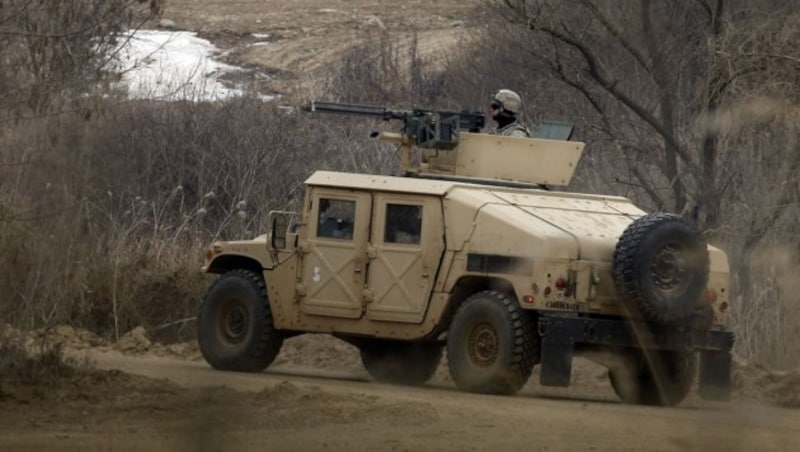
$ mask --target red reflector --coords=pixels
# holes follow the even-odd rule
[[[567,282],[564,278],[560,277],[555,281],[555,284],[554,284],[557,289],[565,289],[567,285]]]
[[[533,296],[527,295],[523,297],[523,301],[528,304],[532,304],[535,303],[535,297]]]

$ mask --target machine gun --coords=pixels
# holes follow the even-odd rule
[[[376,117],[387,121],[392,120],[403,120],[403,127],[400,138],[404,142],[414,145],[420,148],[446,150],[453,150],[458,144],[458,130],[466,130],[470,132],[478,132],[485,126],[486,116],[483,112],[453,112],[426,110],[422,109],[396,110],[384,107],[328,102],[313,101],[304,109],[311,112],[321,112]]]

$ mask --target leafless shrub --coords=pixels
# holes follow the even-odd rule
[[[37,350],[29,350],[24,343],[18,340],[2,337],[0,341],[0,387],[4,383],[42,384],[70,377],[75,373],[75,364],[65,356],[61,347],[56,345],[46,345]],[[3,393],[0,389],[0,398]]]
[[[733,281],[736,287],[742,288],[732,302],[732,316],[736,326],[738,343],[737,352],[742,356],[750,358],[770,367],[791,367],[800,361],[800,355],[795,338],[800,331],[800,305],[797,301],[797,295],[800,290],[800,280],[797,276],[797,270],[800,265],[797,255],[773,239],[764,241],[761,248],[749,255],[747,268],[733,274]]]
[[[448,62],[448,56],[444,54],[423,55],[420,50],[417,34],[412,33],[406,37],[393,37],[386,34],[381,34],[365,39],[364,43],[355,46],[346,52],[342,58],[341,64],[332,68],[323,81],[320,91],[328,98],[342,102],[374,104],[398,104],[422,107],[440,106],[452,100],[444,88],[445,76],[442,63]]]
[[[140,324],[150,328],[193,316],[207,282],[199,271],[203,248],[214,240],[250,238],[263,232],[269,209],[298,209],[302,198],[301,184],[313,169],[365,171],[389,171],[393,149],[351,136],[365,126],[328,124],[324,119],[287,111],[271,103],[243,98],[220,103],[169,103],[145,101],[109,105],[92,118],[64,115],[57,119],[43,118],[15,128],[0,159],[23,150],[29,164],[0,166],[4,190],[0,240],[0,267],[9,270],[0,273],[0,288],[6,295],[0,302],[3,318],[28,328],[57,323],[71,323],[112,338]]]

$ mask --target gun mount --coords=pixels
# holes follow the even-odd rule
[[[479,132],[486,126],[486,115],[481,112],[463,112],[440,111],[415,108],[404,110],[375,106],[318,101],[313,101],[303,109],[307,111],[374,117],[385,121],[398,120],[404,124],[399,132],[372,132],[371,137],[400,144],[400,168],[405,176],[467,181],[498,185],[567,185],[572,177],[585,144],[575,141],[535,138],[506,137]],[[414,147],[419,152],[414,159]]]

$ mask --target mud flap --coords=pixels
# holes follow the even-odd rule
[[[541,354],[541,366],[540,383],[544,386],[555,386],[566,387],[570,385],[571,375],[571,368],[573,356],[574,345],[571,343],[549,343],[546,338],[542,343]]]
[[[732,358],[729,350],[707,350],[700,353],[701,358],[700,371],[699,392],[702,399],[724,401],[730,400],[731,394],[731,368]]]
[[[569,323],[556,317],[543,316],[539,321],[538,328],[538,333],[541,338],[541,352],[540,383],[544,386],[556,386],[565,387],[569,386],[571,378],[571,369],[575,342],[569,327]]]

